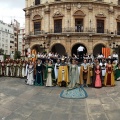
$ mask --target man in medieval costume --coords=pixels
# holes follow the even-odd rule
[[[58,81],[57,82],[58,86],[65,87],[67,86],[69,82],[68,75],[68,66],[66,65],[64,61],[64,56],[61,60],[61,63],[59,67],[58,74]]]
[[[81,64],[80,75],[80,84],[84,86],[89,87],[87,86],[91,84],[90,79],[90,75],[89,64],[88,64],[86,59],[84,59],[84,63]]]
[[[55,63],[54,72],[55,70],[55,77],[57,83],[58,76],[58,72],[60,64],[60,58],[59,60],[58,58],[57,63]]]

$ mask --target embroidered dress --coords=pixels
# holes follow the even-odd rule
[[[26,75],[26,67],[25,63],[23,63],[22,68],[22,77],[24,78]]]
[[[114,86],[115,84],[115,80],[113,71],[112,66],[113,65],[107,65],[106,68],[106,73],[104,81],[104,85],[107,86]]]
[[[101,70],[99,65],[97,65],[95,71],[95,87],[97,88],[101,88],[102,87],[102,83],[101,80],[102,82],[101,77]]]
[[[46,82],[46,86],[53,86],[53,80],[55,80],[55,77],[54,70],[53,66],[49,65],[47,65],[46,68],[45,76]]]
[[[33,74],[34,76],[34,70],[33,65],[29,65],[28,68],[28,74],[27,79],[28,77],[27,84],[29,85],[33,85],[34,83],[34,79]]]
[[[69,76],[70,84],[67,86],[70,88],[74,88],[76,84],[80,84],[79,77],[78,66],[76,65],[70,65],[69,70]]]
[[[36,76],[35,85],[38,86],[43,86],[42,71],[42,64],[38,64],[37,66],[36,64]]]

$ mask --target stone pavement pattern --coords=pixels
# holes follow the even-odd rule
[[[88,94],[88,98],[84,99],[73,100],[69,99],[63,99],[59,97],[59,95],[64,88],[56,87],[49,87],[29,86],[25,84],[24,79],[2,77],[1,77],[0,78],[0,120],[120,120],[120,82],[116,82],[117,86],[113,87],[104,87],[101,89],[89,88],[85,88]]]

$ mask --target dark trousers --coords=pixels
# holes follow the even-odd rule
[[[83,51],[80,51],[78,52],[79,56],[79,62],[83,62]]]

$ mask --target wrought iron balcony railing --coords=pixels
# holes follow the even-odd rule
[[[78,29],[75,27],[66,27],[68,28],[64,28],[60,29],[62,28],[54,29],[50,29],[49,33],[48,31],[47,33],[50,34],[65,33],[85,33],[100,34],[111,34],[120,35],[120,31],[115,31],[111,32],[110,30],[106,29],[102,29],[90,28]],[[45,34],[46,32],[43,30],[40,31],[30,32],[30,35],[38,35]]]

